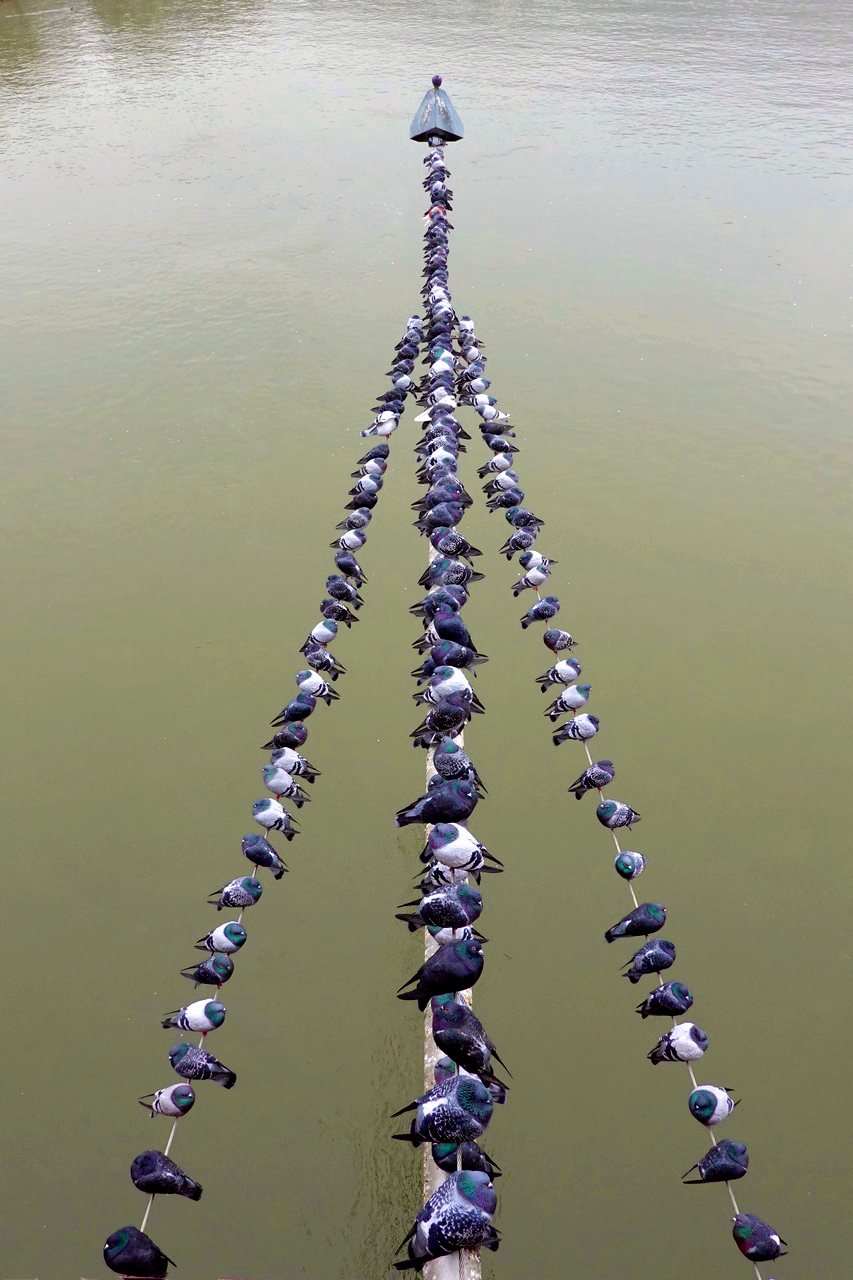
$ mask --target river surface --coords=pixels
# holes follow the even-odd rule
[[[849,1274],[850,874],[851,432],[850,128],[853,10],[845,3],[528,0],[457,7],[409,0],[315,3],[275,0],[10,0],[0,6],[0,386],[3,402],[4,795],[2,1280],[102,1277],[102,1239],[145,1207],[127,1172],[137,1152],[165,1142],[169,1122],[147,1120],[135,1098],[172,1080],[160,1018],[192,995],[178,971],[217,916],[205,895],[248,867],[240,857],[271,717],[292,695],[299,645],[317,616],[333,532],[377,392],[420,283],[421,148],[407,142],[408,124],[433,71],[441,70],[467,131],[449,155],[456,192],[451,285],[486,342],[493,389],[514,414],[528,503],[548,521],[539,546],[560,561],[552,580],[602,721],[596,752],[617,762],[615,794],[644,815],[629,843],[649,858],[639,897],[661,901],[711,1047],[697,1074],[744,1100],[722,1132],[751,1147],[739,1206],[770,1221],[792,1248],[764,1277],[837,1280]],[[417,868],[418,830],[395,832],[393,811],[420,793],[424,760],[410,748],[415,586],[426,552],[412,527],[412,412],[394,437],[391,468],[362,559],[369,576],[361,622],[335,646],[348,669],[339,705],[316,710],[305,754],[322,770],[281,884],[266,880],[213,1049],[241,1078],[232,1093],[204,1084],[172,1154],[206,1189],[201,1203],[158,1199],[148,1228],[188,1280],[383,1277],[418,1204],[419,1157],[391,1140],[391,1114],[420,1092],[420,1017],[393,993],[419,962],[419,944],[392,918]],[[564,791],[584,762],[576,743],[552,749],[535,676],[548,664],[539,628],[521,633],[512,566],[495,554],[508,526],[476,506],[465,525],[487,572],[465,615],[489,661],[476,682],[488,710],[466,737],[489,791],[471,826],[508,868],[486,882],[487,965],[475,1005],[513,1072],[512,1102],[495,1115],[486,1145],[499,1163],[501,1251],[484,1265],[497,1280],[745,1278],[723,1187],[680,1188],[679,1176],[711,1143],[686,1110],[686,1070],[644,1061],[663,1028],[633,1015],[642,991],[618,977],[630,945],[604,946],[601,933],[631,906],[606,832]],[[475,486],[476,440],[462,470]]]

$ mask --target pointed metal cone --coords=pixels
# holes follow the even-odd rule
[[[441,76],[433,76],[433,89],[426,93],[410,125],[410,139],[419,142],[428,142],[433,138],[437,138],[443,143],[461,140],[464,135],[464,127],[460,118],[446,92],[440,88]]]

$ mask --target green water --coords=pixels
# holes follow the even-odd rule
[[[246,869],[238,850],[259,785],[267,721],[292,696],[298,646],[317,617],[332,534],[377,391],[420,282],[421,150],[407,142],[408,122],[433,71],[441,69],[467,130],[453,152],[453,295],[486,340],[494,389],[517,423],[527,501],[548,521],[539,546],[560,560],[553,582],[602,722],[598,754],[616,761],[614,793],[644,814],[630,844],[650,858],[640,895],[667,903],[679,977],[696,991],[695,1017],[712,1038],[699,1080],[728,1085],[744,1102],[722,1133],[748,1143],[753,1161],[738,1201],[782,1231],[792,1256],[762,1269],[766,1280],[839,1280],[850,1271],[842,1234],[848,1210],[850,868],[844,799],[850,785],[850,386],[851,6],[838,4],[671,2],[301,3],[197,0],[0,4],[0,388],[3,398],[4,799],[5,803],[2,1280],[102,1277],[102,1239],[145,1207],[126,1172],[138,1151],[165,1143],[168,1121],[147,1121],[135,1098],[172,1080],[158,1019],[192,994],[177,972],[216,917],[205,894]],[[149,1229],[187,1280],[381,1277],[418,1204],[419,1158],[391,1141],[389,1115],[419,1091],[420,1018],[393,994],[417,964],[418,946],[392,918],[416,871],[417,832],[394,832],[392,813],[421,790],[423,759],[410,749],[415,584],[426,549],[410,527],[415,429],[409,413],[393,441],[392,464],[362,560],[370,578],[361,622],[335,646],[348,671],[340,704],[313,717],[306,754],[323,771],[288,857],[292,871],[253,911],[214,1050],[241,1078],[232,1093],[203,1085],[173,1154],[206,1188],[201,1203],[156,1201]],[[548,663],[537,629],[521,633],[511,567],[494,555],[507,527],[476,506],[464,529],[489,554],[465,619],[490,659],[476,685],[489,710],[466,737],[489,791],[471,826],[508,867],[485,884],[488,957],[476,1007],[515,1075],[511,1103],[495,1116],[486,1146],[506,1171],[498,1185],[503,1248],[485,1267],[497,1279],[716,1280],[750,1273],[730,1239],[729,1203],[722,1187],[680,1188],[679,1175],[711,1145],[686,1110],[687,1072],[644,1061],[661,1030],[633,1016],[640,992],[617,977],[628,946],[605,947],[601,933],[631,906],[592,806],[565,794],[584,758],[574,743],[552,750],[533,677]]]

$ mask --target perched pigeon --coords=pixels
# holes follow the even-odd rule
[[[244,909],[256,904],[263,892],[263,886],[256,878],[248,876],[234,879],[226,884],[221,890],[213,891],[208,901],[210,905],[216,905],[219,911],[226,908],[238,907]]]
[[[399,416],[390,411],[382,411],[373,421],[368,428],[360,431],[360,437],[377,436],[387,438],[394,432],[399,424]]]
[[[439,785],[410,805],[398,810],[394,824],[399,827],[415,823],[459,823],[467,821],[479,801],[479,795],[475,786],[465,779],[448,781],[441,779]]]
[[[298,781],[284,769],[275,765],[267,765],[262,767],[262,773],[264,784],[275,796],[277,800],[284,798],[289,798],[298,809],[310,801],[310,797],[303,791]]]
[[[555,616],[559,612],[560,603],[557,597],[549,596],[537,601],[520,620],[523,629],[527,629],[533,622],[545,621]]]
[[[162,1115],[172,1118],[178,1118],[188,1113],[195,1103],[195,1092],[189,1084],[175,1084],[144,1096],[137,1101],[150,1112],[151,1116]],[[149,1097],[154,1101],[148,1102]]]
[[[501,1169],[479,1146],[476,1142],[470,1141],[461,1144],[461,1170],[476,1170],[487,1173],[493,1179],[502,1176]],[[431,1150],[432,1158],[437,1167],[447,1173],[457,1172],[460,1146],[453,1143],[433,1143]]]
[[[458,692],[441,699],[428,713],[422,722],[411,734],[414,746],[428,747],[459,734],[472,717],[472,700],[462,692]]]
[[[642,946],[624,967],[628,970],[622,976],[627,978],[632,984],[636,984],[645,975],[657,973],[669,968],[675,963],[676,951],[674,944],[667,940],[653,939]]]
[[[372,511],[363,507],[359,507],[349,512],[346,518],[335,526],[337,530],[349,530],[362,529],[368,526],[372,518]]]
[[[439,948],[398,991],[398,998],[402,1000],[416,1000],[421,1011],[425,1010],[431,998],[438,995],[453,993],[470,988],[478,981],[483,969],[484,959],[482,945],[477,939],[447,944]],[[403,992],[402,988],[417,983],[413,990]]]
[[[340,696],[336,691],[332,689],[326,681],[315,672],[311,670],[301,670],[296,673],[296,682],[301,692],[322,700],[329,706],[333,700],[339,700]]]
[[[455,557],[462,556],[466,558],[482,555],[481,551],[471,545],[469,541],[454,528],[440,527],[433,531],[430,537],[430,541],[433,547],[444,556]]]
[[[421,1270],[428,1261],[457,1252],[461,1249],[488,1248],[496,1252],[500,1243],[498,1234],[490,1224],[498,1201],[488,1173],[476,1171],[462,1171],[451,1174],[427,1201],[419,1212],[411,1229],[397,1251],[408,1243],[408,1259],[393,1264],[397,1270]]]
[[[423,863],[436,859],[444,866],[457,870],[467,869],[472,856],[478,855],[502,865],[466,828],[457,823],[438,823],[433,826],[427,837],[427,842],[420,856]]]
[[[283,708],[270,723],[276,727],[294,722],[302,722],[313,714],[316,707],[316,699],[310,694],[300,693]]]
[[[436,1061],[434,1068],[434,1083],[438,1084],[443,1080],[459,1075],[476,1075],[476,1072],[468,1072],[456,1064],[448,1057],[444,1056]],[[508,1096],[507,1087],[494,1079],[487,1086],[493,1105],[505,1105]]]
[[[226,1089],[231,1089],[236,1082],[236,1074],[203,1049],[182,1042],[172,1046],[169,1052],[170,1063],[177,1074],[191,1080],[212,1080]]]
[[[327,672],[333,681],[337,680],[339,676],[346,673],[346,669],[326,647],[315,645],[302,650],[304,656],[308,666],[315,670]],[[282,745],[300,746],[305,740],[304,736],[300,741],[291,741],[283,740]],[[294,725],[295,729],[301,729],[301,725]]]
[[[219,987],[229,980],[234,971],[234,964],[229,955],[221,953],[215,953],[208,958],[195,965],[181,970],[181,975],[193,981],[196,987],[200,985],[214,985]]]
[[[687,1180],[685,1185],[697,1185],[703,1182],[724,1182],[733,1181],[745,1176],[750,1162],[746,1145],[727,1140],[722,1140],[713,1146],[703,1158],[689,1169],[682,1177]],[[694,1169],[698,1170],[700,1177],[694,1181],[687,1178]]]
[[[625,880],[632,880],[641,874],[645,867],[647,860],[642,854],[632,851],[622,851],[614,858],[614,866],[618,874]]]
[[[343,577],[339,575],[328,575],[326,582],[326,590],[328,594],[332,598],[351,605],[358,610],[364,603],[357,589]]]
[[[576,711],[585,705],[589,698],[591,687],[588,683],[567,687],[550,706],[544,714],[549,717],[553,724],[561,715],[571,711]]]
[[[688,1104],[690,1111],[694,1118],[707,1127],[712,1127],[728,1118],[731,1113],[738,1104],[729,1095],[727,1090],[723,1087],[708,1085],[700,1085],[689,1095]]]
[[[360,465],[364,465],[369,461],[376,458],[387,459],[390,453],[390,445],[386,442],[382,442],[375,445],[362,456],[358,461]]]
[[[337,539],[330,543],[330,547],[352,552],[360,550],[365,544],[367,540],[367,536],[363,530],[345,530]],[[376,496],[362,493],[358,501],[364,502],[368,507],[375,504]]]
[[[326,598],[321,602],[320,611],[323,617],[344,623],[350,629],[352,624],[359,621],[358,615],[350,611],[346,605],[330,598]],[[339,696],[334,694],[335,699]]]
[[[242,837],[241,848],[244,855],[254,865],[270,869],[275,879],[281,879],[284,873],[289,870],[273,847],[262,835],[249,834]]]
[[[429,678],[429,687],[425,690],[420,690],[412,696],[416,703],[435,706],[444,699],[455,693],[462,694],[467,702],[482,706],[475,694],[467,676],[462,669],[446,665],[435,668]]]
[[[481,1078],[485,1084],[496,1083],[506,1088],[493,1073],[490,1063],[493,1056],[508,1071],[479,1020],[465,1002],[456,1000],[451,994],[443,994],[436,997],[431,1003],[433,1020],[432,1033],[436,1044],[454,1063]]]
[[[190,1177],[166,1155],[156,1150],[146,1150],[136,1157],[131,1165],[130,1176],[136,1188],[147,1194],[173,1194],[180,1195],[195,1201],[200,1200],[203,1190],[200,1184]]]
[[[600,790],[611,783],[615,776],[615,769],[611,760],[601,760],[591,764],[567,790],[579,800],[589,791],[595,789]]]
[[[546,630],[543,636],[543,640],[546,646],[554,653],[560,652],[566,650],[570,652],[576,643],[572,636],[568,632],[555,628]]]
[[[560,727],[552,737],[553,745],[559,745],[563,742],[571,740],[586,741],[593,737],[598,731],[600,722],[598,717],[585,713],[581,713]]]
[[[243,925],[235,921],[229,921],[213,930],[196,942],[196,949],[229,954],[236,952],[244,945],[247,939],[247,932]]]
[[[534,515],[534,513],[523,507],[518,506],[511,508],[505,512],[505,517],[508,523],[517,529],[539,529],[544,525],[544,521]]]
[[[293,776],[304,777],[306,782],[313,785],[320,772],[303,756],[292,748],[287,746],[277,749],[273,748],[269,763],[284,769]]]
[[[666,920],[666,909],[663,904],[646,902],[641,904],[625,916],[611,928],[607,930],[604,936],[607,942],[611,943],[618,938],[648,935],[659,931],[663,926]]]
[[[475,783],[481,790],[486,791],[471,759],[459,744],[450,740],[446,740],[439,743],[435,748],[433,754],[433,765],[439,775],[446,779],[463,778]]]
[[[200,1032],[206,1034],[221,1027],[225,1019],[226,1008],[216,1000],[200,1000],[170,1013],[161,1023],[164,1028],[175,1028]],[[233,968],[233,963],[227,955],[217,954],[211,958],[215,961],[224,961]]]
[[[450,1142],[457,1143],[478,1139],[485,1131],[493,1113],[493,1105],[486,1086],[474,1075],[454,1075],[436,1085],[413,1103],[394,1114],[392,1119],[411,1110],[417,1111],[408,1133],[392,1135],[396,1139],[406,1141],[417,1147],[426,1142]]]
[[[268,830],[279,830],[289,842],[298,833],[292,829],[293,818],[276,799],[263,798],[255,801],[252,806],[252,812],[255,819],[261,826]]]
[[[426,926],[436,926],[442,928],[456,929],[471,925],[479,918],[482,910],[482,896],[479,891],[466,883],[462,883],[437,890],[422,897],[417,903],[400,904],[404,906],[417,906],[417,912],[406,914],[399,914],[394,917],[407,923],[410,931]]]
[[[631,828],[632,824],[641,820],[640,815],[628,805],[622,802],[613,800],[604,800],[599,805],[596,811],[596,816],[601,824],[611,830],[623,827]]]
[[[788,1244],[774,1229],[754,1215],[738,1213],[732,1220],[734,1225],[732,1234],[735,1242],[743,1256],[753,1262],[770,1261],[786,1254],[781,1246]]]
[[[166,1277],[168,1265],[176,1265],[149,1237],[134,1226],[126,1226],[108,1236],[103,1248],[104,1262],[109,1269],[123,1277],[158,1280]],[[465,1177],[487,1177],[482,1174],[464,1174]]]
[[[540,684],[541,691],[545,692],[550,686],[559,684],[568,685],[573,683],[581,675],[581,664],[573,659],[564,659],[557,663],[536,679],[536,683]]]
[[[693,995],[688,987],[676,981],[671,981],[657,987],[638,1005],[636,1010],[644,1019],[650,1016],[664,1016],[675,1017],[687,1012],[693,1004]]]
[[[665,1062],[682,1062],[693,1061],[703,1056],[708,1046],[708,1035],[698,1026],[689,1022],[677,1024],[662,1036],[657,1044],[647,1056],[650,1062],[655,1065]]]
[[[334,562],[336,567],[342,575],[353,580],[359,586],[366,582],[367,578],[357,561],[350,551],[339,550],[334,557]],[[310,660],[304,646],[302,650],[310,664]]]
[[[272,739],[263,745],[264,750],[275,750],[285,748],[294,748],[304,745],[308,735],[308,731],[304,724],[300,723],[290,723],[278,729]]]
[[[538,529],[534,526],[518,528],[503,545],[500,549],[500,554],[504,554],[509,562],[516,552],[523,551],[530,548],[535,544],[538,534]]]
[[[512,585],[513,596],[517,598],[523,590],[532,589],[538,591],[550,575],[550,566],[553,562],[543,559],[541,564],[532,565],[516,583]],[[520,557],[522,564],[526,556],[537,554],[529,551]]]

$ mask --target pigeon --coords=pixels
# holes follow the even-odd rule
[[[472,927],[467,925],[460,928],[453,928],[428,925],[426,931],[437,947],[460,940],[469,940],[475,938],[484,943],[488,941],[481,933]]]
[[[169,1060],[177,1074],[191,1080],[212,1080],[226,1089],[231,1089],[236,1082],[236,1074],[203,1049],[182,1042],[172,1046],[169,1052]]]
[[[421,585],[426,586],[465,584],[482,580],[484,575],[474,571],[469,564],[464,563],[460,560],[443,557],[437,557],[428,567],[418,580]]]
[[[497,488],[487,501],[487,507],[491,514],[498,510],[518,507],[525,497],[524,491],[517,486],[504,490]]]
[[[321,615],[325,618],[341,622],[349,628],[360,620],[357,614],[350,611],[347,606],[331,598],[326,598],[321,601],[320,609]],[[335,699],[340,695],[335,694]]]
[[[308,760],[292,748],[288,747],[283,747],[279,749],[274,749],[270,758],[270,763],[284,769],[290,774],[294,776],[304,777],[307,783],[312,784],[321,773]]]
[[[509,455],[519,452],[518,447],[514,445],[504,436],[494,434],[480,427],[482,438],[486,446],[496,454],[502,454]]]
[[[273,765],[265,765],[262,769],[264,785],[275,795],[276,799],[289,798],[298,809],[302,808],[304,804],[310,801],[310,797],[303,791],[297,780],[281,767]]]
[[[227,954],[232,954],[240,949],[245,943],[247,939],[247,933],[243,925],[235,921],[229,921],[213,930],[196,942],[196,949]]]
[[[416,1000],[420,1010],[424,1011],[433,996],[457,992],[471,987],[478,981],[483,969],[484,959],[482,945],[477,939],[447,944],[439,948],[399,990],[397,998],[403,1000]],[[412,990],[403,992],[403,988],[413,983],[417,984]]]
[[[708,1046],[708,1037],[704,1030],[691,1022],[677,1023],[672,1029],[661,1036],[658,1043],[647,1056],[654,1066],[664,1062],[684,1062],[693,1061],[704,1055]]]
[[[703,1158],[689,1169],[682,1177],[687,1180],[684,1185],[698,1185],[703,1182],[723,1182],[734,1181],[745,1176],[750,1162],[746,1145],[727,1140],[722,1140],[713,1146]],[[695,1169],[699,1171],[699,1178],[694,1180],[688,1179],[688,1175]]]
[[[526,629],[535,622],[548,620],[556,615],[560,608],[560,601],[555,597],[549,596],[537,601],[520,620],[523,629]]]
[[[644,1019],[650,1016],[664,1016],[675,1017],[687,1012],[693,1004],[693,995],[688,987],[676,981],[671,981],[656,987],[637,1007],[636,1011]]]
[[[392,1135],[395,1139],[409,1142],[416,1148],[426,1142],[451,1142],[456,1143],[478,1139],[485,1131],[493,1113],[493,1105],[486,1086],[474,1075],[454,1075],[436,1085],[414,1103],[393,1114],[392,1119],[411,1110],[417,1110],[408,1133]]]
[[[518,474],[512,469],[499,471],[489,479],[483,487],[483,492],[489,496],[516,489],[519,479]]]
[[[467,859],[464,869],[448,868],[437,859],[430,859],[427,863],[423,876],[418,885],[422,893],[426,893],[435,888],[461,882],[471,875],[479,886],[481,882],[481,875],[485,873],[500,873],[502,867],[486,865],[483,854],[476,850]]]
[[[208,958],[195,965],[181,970],[181,975],[193,981],[196,987],[200,985],[213,985],[220,987],[231,978],[234,971],[234,963],[228,954],[215,953]]]
[[[733,1238],[740,1252],[748,1259],[753,1262],[770,1261],[787,1254],[780,1246],[788,1244],[774,1229],[754,1215],[738,1213],[733,1219]]]
[[[272,739],[263,746],[263,750],[275,750],[287,747],[293,748],[304,745],[308,735],[308,731],[304,724],[300,723],[290,723],[278,729]]]
[[[108,1236],[103,1248],[104,1262],[109,1269],[123,1277],[162,1279],[166,1277],[168,1265],[176,1265],[149,1237],[134,1226],[125,1226]],[[464,1174],[465,1177],[483,1177],[487,1175]]]
[[[600,790],[611,783],[615,776],[615,769],[611,760],[599,760],[590,765],[568,789],[579,800],[589,791],[595,789]]]
[[[308,665],[315,670],[328,672],[333,681],[346,672],[346,668],[324,647],[316,645],[303,650],[303,654]],[[301,745],[298,741],[288,745]]]
[[[427,659],[420,670],[413,671],[412,676],[420,675],[429,678],[437,667],[447,665],[466,670],[471,670],[487,661],[486,656],[475,652],[466,646],[460,645],[448,640],[442,640],[431,648]]]
[[[332,549],[337,548],[344,551],[353,552],[360,550],[365,544],[368,536],[361,530],[347,530],[329,544]],[[361,509],[357,504],[362,501],[367,509],[377,503],[376,495],[364,493],[347,505],[348,508]]]
[[[244,856],[254,865],[264,867],[271,870],[275,880],[281,879],[284,873],[289,870],[276,851],[263,836],[256,834],[249,834],[242,837],[241,848]]]
[[[473,812],[479,799],[479,795],[474,785],[465,779],[448,781],[441,779],[440,784],[416,801],[398,811],[395,820],[395,826],[400,827],[415,823],[448,823],[465,822]]]
[[[312,714],[316,706],[316,700],[311,694],[300,693],[281,710],[271,722],[272,726],[276,727],[293,722],[302,722]]]
[[[493,454],[492,458],[487,462],[478,468],[477,474],[480,479],[484,479],[490,475],[506,473],[512,469],[513,461],[510,453],[498,452]]]
[[[431,1156],[438,1168],[447,1173],[455,1173],[460,1166],[462,1170],[476,1170],[487,1173],[493,1179],[502,1176],[501,1168],[472,1140],[459,1145],[452,1143],[433,1143],[431,1150]],[[461,1165],[457,1164],[461,1150]]]
[[[727,1089],[718,1086],[700,1085],[689,1095],[688,1104],[690,1111],[694,1118],[707,1127],[712,1127],[728,1118],[738,1104],[729,1095]]]
[[[567,687],[550,706],[545,713],[553,723],[563,714],[578,710],[585,705],[589,698],[591,687],[588,683]]]
[[[339,575],[328,575],[326,582],[326,590],[329,596],[335,599],[351,605],[358,610],[364,603],[357,589],[343,577]]]
[[[441,527],[455,527],[464,517],[464,508],[460,503],[450,502],[440,504],[425,512],[413,525],[423,534],[429,535],[435,529]]]
[[[386,442],[380,442],[367,451],[358,461],[359,465],[363,465],[371,460],[380,458],[386,461],[389,456],[390,452],[390,445]]]
[[[463,692],[456,692],[442,699],[430,710],[423,721],[412,733],[413,745],[427,748],[445,739],[457,736],[471,718],[471,702]]]
[[[145,1150],[133,1160],[130,1172],[131,1179],[138,1190],[148,1194],[175,1194],[197,1201],[202,1197],[202,1186],[188,1175],[166,1155],[156,1150]]]
[[[312,644],[324,647],[333,641],[337,635],[338,629],[334,621],[328,620],[321,620],[321,622],[315,625],[312,629],[303,647],[311,647]]]
[[[671,967],[675,963],[676,951],[674,944],[666,940],[654,939],[643,945],[623,968],[628,970],[622,976],[627,978],[632,984],[636,984],[645,975],[660,972]]]
[[[593,737],[598,731],[600,722],[598,717],[585,713],[581,713],[560,727],[552,737],[553,745],[558,745],[568,740],[586,741]]]
[[[488,1173],[464,1170],[450,1175],[421,1208],[410,1231],[397,1250],[408,1244],[408,1259],[393,1264],[397,1270],[421,1270],[428,1261],[449,1255],[463,1249],[488,1248],[496,1252],[500,1242],[498,1234],[490,1223],[496,1208],[497,1198]]]
[[[296,673],[296,682],[301,692],[322,700],[329,706],[333,700],[339,700],[340,696],[335,690],[331,689],[327,682],[315,672],[310,670],[302,670]]]
[[[393,434],[399,424],[399,416],[390,411],[386,410],[377,415],[368,428],[360,431],[361,438],[375,435],[386,438]]]
[[[339,550],[334,557],[334,562],[336,567],[343,576],[353,579],[358,586],[362,585],[367,579],[356,559],[350,551]],[[308,657],[304,647],[301,651],[305,654],[307,661]]]
[[[432,1026],[433,1039],[440,1049],[457,1065],[467,1071],[480,1077],[485,1084],[495,1083],[507,1088],[493,1073],[490,1063],[492,1056],[508,1071],[479,1020],[465,1002],[456,1000],[451,994],[443,994],[436,997],[431,1003],[433,1021]]]
[[[358,478],[355,485],[348,492],[349,496],[358,497],[366,494],[373,495],[377,494],[383,486],[383,480],[380,474],[373,475],[365,474]]]
[[[444,527],[439,527],[433,531],[430,537],[431,546],[442,555],[449,557],[464,557],[479,556],[483,553],[476,548],[462,535],[457,530]]]
[[[456,823],[439,823],[433,826],[427,837],[427,842],[420,856],[422,862],[426,863],[432,859],[438,860],[442,865],[455,870],[468,869],[471,858],[477,856],[488,859],[502,865],[466,828]]]
[[[618,874],[625,880],[632,880],[642,873],[646,865],[647,860],[642,854],[632,851],[622,851],[614,858],[614,866]]]
[[[225,1021],[225,1006],[219,1004],[219,1000],[197,1000],[191,1005],[185,1005],[180,1009],[173,1009],[163,1020],[163,1027],[177,1027],[184,1032],[201,1032],[205,1034],[219,1029]],[[215,959],[228,960],[228,956],[218,955]]]
[[[188,1113],[195,1103],[195,1092],[189,1084],[177,1084],[158,1090],[151,1094],[145,1095],[137,1101],[150,1112],[151,1116],[162,1115],[172,1118],[178,1118]],[[154,1100],[148,1103],[148,1097]]]
[[[482,896],[479,891],[466,883],[444,888],[423,896],[419,902],[402,904],[402,906],[417,906],[417,911],[409,914],[399,914],[394,917],[407,923],[411,933],[424,926],[437,926],[443,928],[458,929],[473,924],[480,916],[482,909]]]
[[[433,752],[433,766],[441,777],[450,780],[457,778],[464,778],[476,784],[482,792],[486,790],[471,759],[459,744],[449,739],[438,743]],[[474,694],[474,703],[478,701]]]
[[[516,552],[531,548],[535,543],[539,532],[536,527],[523,527],[516,530],[499,550],[499,554],[504,554],[509,562]]]
[[[209,905],[217,905],[218,911],[227,908],[238,907],[244,909],[256,904],[263,892],[263,887],[259,881],[253,877],[248,876],[235,879],[226,884],[223,888],[217,891],[212,891],[212,896],[208,899]]]
[[[412,647],[422,652],[443,640],[447,640],[470,649],[477,653],[469,632],[458,612],[449,609],[439,608],[434,614],[422,637],[414,642]]]
[[[509,508],[505,513],[505,519],[516,529],[540,528],[544,525],[544,521],[527,509],[519,506]]]
[[[611,943],[618,938],[625,937],[634,937],[652,934],[660,930],[666,921],[666,909],[663,904],[646,902],[639,905],[607,931],[604,936],[607,942]]]
[[[293,818],[285,808],[275,799],[264,798],[255,801],[252,806],[252,813],[257,823],[267,830],[279,830],[289,842],[297,833],[292,828]]]
[[[429,686],[427,690],[415,692],[412,699],[417,703],[435,705],[453,693],[461,693],[468,701],[475,701],[475,696],[469,680],[462,670],[448,665],[444,665],[434,669],[429,678]]]
[[[641,820],[641,816],[628,805],[622,802],[614,800],[603,800],[596,809],[596,816],[601,824],[611,830],[623,827],[631,828],[632,824]]]
[[[552,652],[556,653],[565,650],[571,651],[577,642],[568,632],[556,628],[546,630],[543,636],[543,640],[545,644]]]

